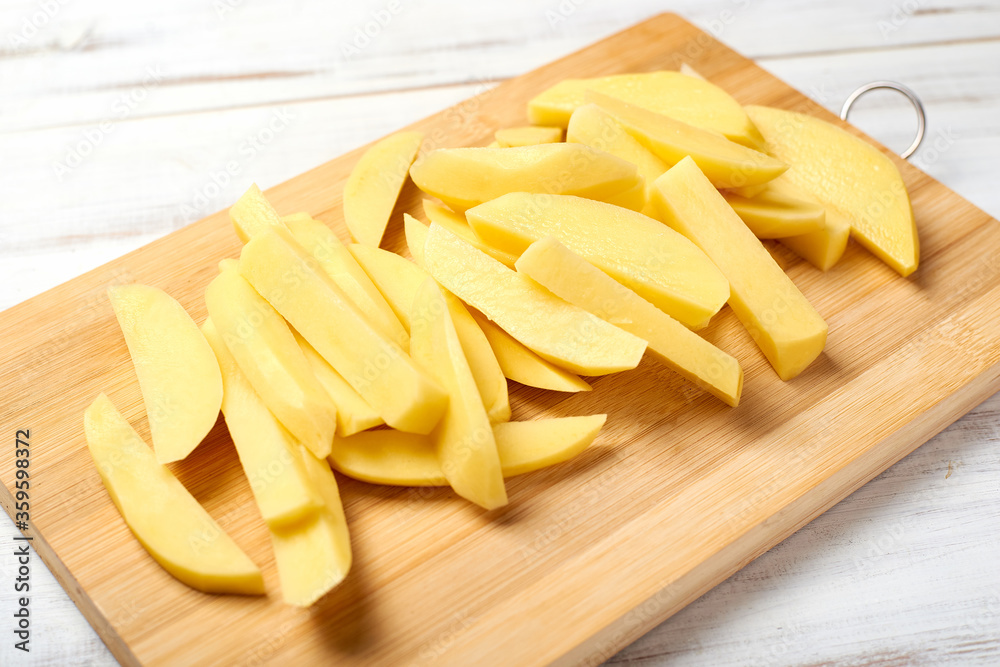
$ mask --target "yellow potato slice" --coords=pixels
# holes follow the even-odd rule
[[[428,220],[433,223],[437,223],[465,241],[511,268],[513,267],[517,257],[492,247],[482,241],[475,233],[469,225],[464,215],[457,213],[438,203],[425,199],[423,203],[423,210]]]
[[[319,455],[327,455],[334,436],[336,425],[336,407],[317,380],[283,318],[237,271],[227,270],[219,274],[206,289],[205,298],[210,316],[223,340],[246,377],[262,400],[280,421],[297,439]]]
[[[472,227],[485,242],[517,256],[536,240],[549,235],[555,236],[566,246],[679,321],[692,328],[703,328],[729,297],[729,286],[724,276],[704,252],[688,239],[654,219],[622,208],[571,196],[543,195],[512,193],[469,210],[466,215]]]
[[[411,165],[416,157],[424,136],[421,132],[399,132],[380,140],[364,153],[350,174],[344,188],[343,200],[344,220],[355,242],[378,247]]]
[[[84,427],[89,450],[105,487],[129,528],[149,554],[169,573],[192,588],[210,593],[264,594],[264,583],[260,570],[212,518],[168,469],[157,462],[153,453],[103,392],[87,409],[84,416]]]
[[[586,103],[586,91],[595,91],[696,127],[723,134],[731,140],[752,148],[759,148],[763,143],[763,139],[738,102],[722,89],[706,81],[672,71],[660,71],[648,73],[616,75],[592,79],[566,79],[529,101],[528,116],[533,124],[566,127],[574,110]]]
[[[723,193],[726,200],[751,231],[760,239],[782,238],[807,234],[823,230],[826,223],[826,213],[823,207],[815,203],[785,195],[775,190],[767,189],[750,199],[730,192]]]
[[[770,153],[791,165],[787,177],[788,181],[849,221],[852,236],[870,251],[903,276],[907,276],[917,269],[919,261],[919,241],[907,190],[900,174],[893,161],[873,146],[832,124],[809,115],[761,106],[749,106],[746,110],[765,136]]]
[[[777,177],[787,169],[787,165],[761,152],[731,141],[722,135],[693,126],[593,91],[587,91],[586,100],[595,104],[614,117],[634,138],[667,163],[673,165],[689,155],[717,188],[732,188],[767,182]]]
[[[215,424],[222,401],[222,379],[214,354],[193,320],[178,302],[160,289],[140,284],[132,284],[109,288],[108,296],[122,331],[133,362],[145,405],[156,457],[159,462],[166,463],[183,459],[202,441]]]
[[[404,232],[408,248],[415,263],[420,267],[424,267],[424,246],[428,230],[427,226],[418,220],[408,214],[404,213]]]
[[[594,104],[585,104],[578,107],[571,116],[567,130],[567,142],[581,143],[612,154],[636,165],[639,173],[643,177],[647,204],[640,209],[644,214],[652,215],[649,190],[654,181],[668,169],[669,165],[647,149],[628,133],[617,120]]]
[[[352,478],[371,483],[400,486],[448,486],[430,437],[390,430],[377,430],[338,440],[330,456],[331,464],[340,472]],[[502,472],[505,478],[534,471],[572,459],[587,448],[597,436],[606,420],[605,414],[494,424],[493,432]]]
[[[283,227],[282,219],[268,201],[256,184],[252,184],[229,211],[230,218],[235,231],[241,242],[245,243],[254,235],[262,230],[272,226]]]
[[[495,132],[495,137],[498,147],[515,147],[560,142],[562,138],[562,128],[545,126],[525,126],[501,129]]]
[[[584,309],[648,342],[648,350],[663,364],[732,407],[738,405],[743,383],[743,372],[737,360],[688,329],[631,290],[625,287],[550,236],[532,244],[518,259],[516,269],[565,300]]]
[[[491,422],[505,421],[510,419],[511,414],[507,384],[500,366],[486,337],[461,301],[449,292],[444,291],[446,302],[461,344]],[[410,326],[410,312],[417,289],[430,276],[422,268],[396,254],[379,249],[353,244],[349,249],[364,268],[400,317],[409,332]]]
[[[297,331],[293,330],[293,334],[317,379],[337,407],[337,435],[348,436],[384,423],[384,421],[375,409],[370,406],[350,385]]]
[[[600,375],[634,368],[639,363],[646,346],[644,341],[555,296],[529,279],[511,270],[437,225],[431,224],[424,247],[426,269],[436,280],[469,305],[477,309],[538,355],[567,370],[588,375]]]
[[[642,181],[635,166],[609,154],[578,144],[555,143],[513,148],[463,148],[439,149],[431,152],[411,168],[411,178],[421,190],[440,199],[454,210],[460,212],[510,192],[528,192],[576,195],[602,201],[634,188]]]
[[[306,471],[299,458],[298,452],[299,444],[273,415],[247,380],[210,317],[203,325],[202,330],[218,358],[224,385],[223,414],[258,508],[265,522],[273,528],[291,524],[318,510],[322,505],[322,499],[312,488]]]
[[[823,229],[801,235],[779,239],[780,242],[821,270],[826,271],[836,264],[844,254],[850,234],[851,227],[849,221],[836,212],[830,209],[825,209],[825,224]]]
[[[461,496],[488,510],[507,504],[507,496],[491,426],[453,323],[443,294],[434,280],[428,277],[418,288],[413,301],[411,320],[411,354],[428,372],[432,372],[448,393],[449,401],[447,410],[431,436],[441,469],[452,488]]]
[[[298,243],[316,259],[322,269],[378,330],[405,350],[409,347],[408,334],[381,294],[351,254],[327,225],[311,218],[298,217],[284,220],[286,225]]]
[[[782,380],[792,379],[804,370],[824,349],[828,328],[825,322],[690,158],[685,158],[656,181],[654,199],[664,222],[689,237],[705,251],[725,274],[731,285],[730,305]]]
[[[335,479],[327,462],[313,456],[306,448],[299,446],[296,451],[309,476],[312,485],[324,500],[322,507],[314,516],[294,526],[269,529],[284,600],[290,604],[301,607],[309,607],[345,579],[353,562],[348,526]]]
[[[287,231],[272,228],[254,237],[243,248],[240,263],[241,273],[269,302],[383,418],[387,424],[401,430],[422,433],[429,433],[439,420],[447,404],[447,397],[437,383],[416,367],[407,353],[377,330],[325,273],[314,268],[309,256]]]
[[[487,339],[505,377],[528,386],[555,391],[570,392],[591,391],[592,387],[578,376],[563,369],[542,358],[520,343],[505,331],[478,312],[473,312],[472,316]]]

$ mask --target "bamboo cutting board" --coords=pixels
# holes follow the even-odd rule
[[[390,489],[338,478],[352,532],[355,566],[347,580],[310,611],[282,604],[269,541],[222,421],[194,454],[171,469],[265,572],[269,597],[208,596],[189,589],[166,574],[134,541],[103,488],[84,445],[82,412],[104,390],[148,441],[148,425],[129,355],[104,292],[112,284],[136,281],[161,287],[180,300],[199,323],[206,317],[202,294],[222,257],[235,257],[240,246],[222,211],[0,314],[0,423],[10,443],[0,454],[1,500],[11,512],[15,432],[31,429],[31,529],[34,546],[122,664],[598,664],[902,457],[1000,388],[1000,227],[997,222],[909,164],[898,161],[910,192],[923,247],[921,269],[904,280],[853,243],[841,263],[824,275],[775,245],[774,255],[831,326],[826,352],[798,379],[780,382],[728,308],[717,317],[705,335],[739,358],[746,372],[743,403],[729,409],[647,360],[635,371],[595,379],[593,393],[562,395],[511,385],[514,419],[609,412],[608,425],[593,447],[571,463],[509,480],[510,507],[486,514],[446,490]],[[496,128],[526,123],[525,104],[530,97],[563,78],[693,66],[744,103],[767,104],[833,117],[795,91],[674,15],[662,15],[415,124],[429,135],[425,147],[488,144]],[[327,163],[267,192],[280,213],[307,210],[348,238],[340,217],[342,185],[361,150]],[[385,247],[401,250],[401,211],[419,214],[420,194],[410,185],[403,192]]]

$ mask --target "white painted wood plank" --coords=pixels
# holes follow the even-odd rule
[[[152,6],[106,0],[99,3],[67,4],[21,48],[10,48],[11,36],[24,31],[23,19],[38,12],[36,3],[25,3],[0,28],[7,41],[6,57],[0,57],[0,77],[16,93],[5,97],[0,131],[83,123],[96,124],[107,118],[140,117],[348,95],[507,78],[561,56],[660,11],[677,10],[751,58],[887,47],[996,37],[1000,8],[996,3],[959,7],[937,0],[900,0],[896,3],[853,1],[835,3],[728,0],[665,3],[646,0],[630,3],[512,0],[501,3],[440,2],[431,5],[383,1],[339,3],[334,16],[325,3],[242,3],[220,16],[213,3]],[[821,31],[801,30],[802,25],[823,26]]]

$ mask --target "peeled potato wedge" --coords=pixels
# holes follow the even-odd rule
[[[352,478],[371,483],[398,486],[448,486],[430,437],[389,430],[378,430],[339,440],[330,455],[330,462],[338,471]],[[606,415],[598,414],[495,424],[492,429],[504,478],[539,470],[571,459],[586,449],[598,435],[606,420]]]
[[[327,225],[310,217],[285,218],[286,225],[298,243],[315,258],[321,268],[361,311],[372,325],[379,329],[384,335],[406,349],[409,344],[408,334],[381,294],[336,235]]]
[[[717,188],[732,188],[764,183],[777,177],[787,169],[786,164],[764,153],[733,142],[721,135],[627,103],[600,93],[588,91],[585,96],[589,103],[594,103],[611,115],[640,143],[671,166],[689,155]]]
[[[344,220],[355,242],[378,247],[408,172],[416,156],[424,137],[421,132],[399,132],[379,141],[366,151],[352,171],[344,187],[343,200]]]
[[[314,374],[337,408],[337,436],[348,436],[384,423],[384,421],[375,409],[370,406],[350,385],[297,331],[293,330],[293,334]]]
[[[586,95],[588,91],[595,91],[696,127],[725,135],[729,140],[757,149],[763,142],[760,134],[737,101],[722,89],[704,80],[671,71],[659,71],[639,74],[624,74],[588,79],[566,79],[529,101],[528,116],[532,123],[565,127],[575,109],[587,102]]]
[[[469,225],[464,215],[455,212],[443,206],[425,198],[423,202],[423,211],[429,222],[438,224],[512,269],[517,258],[515,255],[499,250],[485,243],[480,239]]]
[[[732,407],[738,406],[743,384],[743,371],[735,358],[702,338],[567,248],[552,237],[546,237],[532,244],[518,259],[517,270],[548,289],[554,294],[647,341],[649,352],[665,365]]]
[[[491,422],[505,421],[510,419],[511,412],[506,381],[499,364],[486,337],[461,301],[451,294],[445,291],[445,299],[464,352]],[[349,249],[373,279],[408,330],[410,329],[411,308],[418,288],[430,276],[422,268],[396,254],[380,249],[354,244]]]
[[[283,227],[284,225],[281,218],[255,183],[250,187],[230,209],[229,214],[235,231],[241,242],[245,243],[255,234],[262,230],[272,226]]]
[[[224,270],[206,288],[205,298],[210,316],[222,339],[234,357],[248,381],[271,411],[297,439],[319,455],[327,455],[336,430],[336,408],[314,375],[283,317],[235,270]]]
[[[823,207],[815,203],[785,195],[775,190],[766,189],[752,198],[748,198],[729,192],[722,193],[726,200],[756,237],[763,239],[783,238],[821,231],[825,228],[826,212]]]
[[[562,138],[562,128],[545,126],[525,126],[501,129],[495,132],[495,137],[498,147],[515,147],[560,142]]]
[[[151,451],[103,392],[84,413],[84,427],[89,450],[105,487],[129,528],[149,554],[169,573],[192,588],[209,593],[265,594],[261,571],[222,529],[167,468],[159,464]]]
[[[536,354],[569,371],[589,375],[600,375],[636,368],[647,345],[640,339],[555,296],[529,279],[511,270],[437,225],[431,225],[424,248],[426,269],[438,282],[468,304],[481,312]]]
[[[323,499],[323,505],[313,516],[298,524],[285,528],[270,528],[270,534],[284,600],[290,604],[301,607],[309,607],[343,581],[351,568],[353,557],[346,518],[334,476],[326,461],[315,457],[304,447],[299,446],[297,452],[314,489]]]
[[[658,221],[641,214],[607,204],[570,196],[512,193],[469,210],[466,215],[474,230],[485,242],[518,256],[532,243],[545,236],[555,236],[566,246],[679,321],[692,328],[703,328],[729,298],[729,286],[724,276],[704,252],[688,239]]]
[[[778,241],[821,270],[826,271],[836,264],[844,254],[850,235],[850,222],[834,209],[822,205],[812,196],[791,184],[787,173],[764,185],[762,190],[753,197],[774,195],[800,202],[805,202],[823,209],[823,228],[801,234],[780,238]]]
[[[223,396],[222,376],[211,348],[193,320],[178,302],[160,289],[140,284],[132,284],[109,288],[108,295],[131,356],[142,393],[157,461],[166,463],[184,459],[202,440],[216,423]]]
[[[272,414],[245,377],[210,317],[203,325],[202,330],[217,356],[223,374],[224,396],[222,407],[228,429],[262,517],[271,528],[292,524],[317,511],[322,505],[322,499],[312,488],[298,454],[299,444]]]
[[[411,354],[416,362],[435,375],[439,383],[446,389],[449,400],[447,410],[431,436],[441,469],[452,488],[461,496],[488,510],[507,504],[507,496],[491,426],[453,323],[443,294],[435,281],[428,277],[419,287],[414,297],[411,319]]]
[[[257,235],[243,247],[240,263],[240,272],[269,302],[380,415],[389,425],[402,430],[420,433],[429,433],[441,417],[447,404],[447,396],[433,379],[416,367],[408,354],[374,327],[324,272],[317,270],[309,256],[287,231],[274,228]]]
[[[555,391],[570,392],[592,391],[592,387],[578,376],[557,366],[537,355],[480,313],[474,312],[473,317],[488,341],[505,377],[528,386]]]
[[[812,196],[850,222],[852,236],[866,248],[904,277],[915,271],[919,263],[919,239],[906,187],[894,162],[873,146],[835,125],[809,115],[761,106],[749,106],[746,111],[761,129],[771,153],[791,166],[787,175],[789,182]]]
[[[454,210],[460,212],[510,192],[525,192],[571,194],[592,199],[606,200],[633,189],[642,181],[635,166],[612,155],[578,144],[555,143],[513,148],[465,148],[439,149],[431,152],[410,169],[411,178],[421,190],[440,199]]]
[[[731,286],[730,305],[782,380],[790,380],[803,371],[823,350],[827,337],[828,325],[807,300],[690,158],[685,158],[655,182],[654,200],[664,222],[693,240],[710,256],[728,279]]]
[[[612,154],[636,165],[640,174],[644,180],[647,202],[641,211],[647,215],[651,214],[649,189],[654,181],[668,169],[669,165],[646,148],[630,135],[615,118],[594,104],[585,104],[576,108],[569,120],[566,142],[581,143]]]

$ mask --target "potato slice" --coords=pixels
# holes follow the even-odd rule
[[[237,271],[227,270],[219,274],[206,289],[205,298],[209,313],[223,340],[258,395],[284,426],[301,442],[318,454],[327,455],[334,436],[336,425],[336,407],[317,380],[283,318]]]
[[[669,165],[647,149],[628,133],[617,120],[594,104],[584,104],[576,109],[570,119],[567,131],[567,142],[580,143],[612,154],[636,165],[639,173],[644,178],[647,203],[640,211],[650,216],[652,210],[649,190],[654,181],[668,169]]]
[[[451,232],[512,269],[517,258],[516,256],[497,249],[483,242],[475,233],[469,225],[464,215],[457,213],[442,205],[427,199],[423,199],[423,210],[428,220],[433,223],[437,223]]]
[[[210,317],[203,325],[202,330],[218,358],[223,377],[224,393],[222,408],[226,423],[262,517],[271,528],[294,523],[319,510],[323,502],[322,498],[314,491],[298,453],[299,444],[285,429],[263,402],[244,375],[225,343]]]
[[[378,330],[405,350],[410,344],[408,334],[381,294],[351,254],[327,225],[311,218],[298,217],[284,219],[286,225],[299,244],[316,259],[322,269]]]
[[[349,176],[344,188],[343,199],[344,220],[355,242],[378,247],[408,172],[416,156],[424,137],[423,133],[410,131],[393,134],[376,143],[363,154]]]
[[[523,126],[496,130],[495,136],[498,147],[516,147],[549,143],[556,143],[562,141],[562,128],[547,126]]]
[[[593,199],[604,200],[634,188],[641,180],[635,166],[609,154],[578,144],[557,143],[513,148],[465,148],[439,149],[431,152],[411,168],[411,176],[415,184],[423,191],[442,200],[454,210],[460,212],[510,192],[528,192],[576,195]]]
[[[437,225],[431,224],[424,248],[427,271],[443,286],[467,303],[477,309],[538,355],[567,370],[588,375],[600,375],[630,369],[638,365],[646,346],[644,341],[555,296],[529,279],[511,270]]]
[[[352,564],[352,554],[347,522],[334,476],[325,460],[316,459],[307,448],[299,446],[297,452],[314,488],[325,499],[322,507],[314,516],[299,524],[285,528],[271,528],[270,533],[284,599],[287,603],[302,607],[309,607],[346,578]]]
[[[414,359],[430,372],[435,373],[440,384],[445,387],[449,397],[448,409],[431,436],[440,467],[452,488],[461,496],[488,510],[507,504],[507,496],[491,426],[453,323],[443,294],[435,281],[428,277],[417,290],[412,306],[411,325],[412,340],[411,353]]]
[[[424,246],[429,227],[408,214],[404,213],[404,232],[408,248],[415,263],[420,267],[424,267]]]
[[[472,316],[487,339],[505,377],[528,386],[555,391],[570,392],[591,391],[592,387],[578,376],[555,365],[537,355],[515,339],[505,331],[478,312],[473,312]]]
[[[108,296],[122,331],[133,362],[145,405],[156,457],[161,464],[184,459],[204,438],[215,424],[222,401],[222,379],[214,354],[193,320],[178,302],[160,289],[140,284],[132,284],[108,288]]]
[[[775,190],[767,189],[750,199],[730,192],[723,193],[726,200],[751,231],[760,239],[782,238],[807,234],[825,229],[826,212],[823,207],[815,203],[785,195]]]
[[[780,242],[821,270],[826,271],[838,262],[846,249],[850,233],[850,222],[832,208],[823,206],[812,196],[791,184],[787,173],[762,186],[761,192],[755,193],[753,197],[775,195],[779,197],[805,202],[823,209],[824,228],[802,234],[780,238]]]
[[[792,379],[804,370],[823,350],[828,332],[827,324],[820,316],[690,158],[685,158],[655,182],[654,199],[664,222],[691,238],[710,256],[729,279],[732,291],[729,304],[783,381]]]
[[[644,299],[574,253],[552,237],[546,237],[532,244],[518,259],[516,269],[558,296],[639,337],[648,342],[648,350],[663,364],[732,407],[738,405],[743,383],[743,372],[737,360],[691,331]]]
[[[813,196],[828,209],[832,209],[850,222],[852,236],[870,251],[903,276],[908,276],[917,268],[919,261],[919,241],[907,190],[900,174],[893,161],[873,146],[832,124],[809,115],[761,106],[750,106],[747,111],[761,129],[771,153],[792,166],[787,175],[788,182]]]
[[[377,330],[325,273],[316,270],[308,254],[295,241],[289,232],[274,228],[255,236],[243,249],[239,266],[242,274],[381,416],[387,424],[401,430],[422,433],[429,433],[441,418],[447,403],[447,397],[437,383],[416,367],[407,353]]]
[[[689,155],[717,188],[733,188],[767,182],[777,177],[787,169],[787,165],[761,152],[733,142],[722,136],[627,103],[600,93],[589,91],[585,94],[587,101],[595,104],[611,115],[638,141],[668,164],[675,164]]]
[[[724,276],[704,252],[688,239],[649,217],[614,206],[570,196],[513,193],[469,210],[467,216],[472,227],[485,242],[518,256],[533,242],[545,236],[554,235],[566,246],[689,327],[701,329],[729,298],[729,286]]]
[[[528,116],[532,123],[566,127],[574,110],[586,103],[586,91],[595,91],[696,127],[723,134],[731,140],[752,148],[763,146],[763,139],[739,103],[722,89],[708,82],[673,71],[659,71],[648,73],[615,75],[592,79],[566,79],[531,100],[528,106]]]
[[[510,419],[511,414],[507,384],[499,364],[486,337],[461,301],[450,292],[444,291],[446,302],[462,347],[491,422],[505,421]],[[385,296],[409,331],[411,311],[417,289],[430,276],[422,268],[394,253],[353,243],[349,248]]]
[[[174,577],[195,589],[210,593],[264,594],[264,583],[260,570],[221,528],[167,468],[157,463],[153,453],[103,392],[85,411],[84,424],[88,447],[105,487],[129,528],[149,554]]]
[[[370,406],[351,386],[294,328],[292,332],[317,379],[337,407],[337,435],[348,436],[384,423],[384,421],[375,409]]]
[[[828,207],[825,211],[825,224],[823,229],[801,235],[782,238],[780,242],[821,270],[826,271],[838,262],[845,252],[850,234],[851,227],[849,221]]]
[[[235,231],[241,242],[245,243],[254,235],[260,231],[272,226],[283,227],[282,219],[268,201],[256,184],[252,184],[228,212]]]
[[[401,486],[448,486],[435,451],[433,442],[429,437],[389,430],[377,430],[338,440],[330,456],[331,463],[338,471],[352,478],[371,483]],[[505,478],[534,471],[572,459],[587,448],[594,440],[606,421],[605,414],[494,424],[493,432],[502,472]]]

